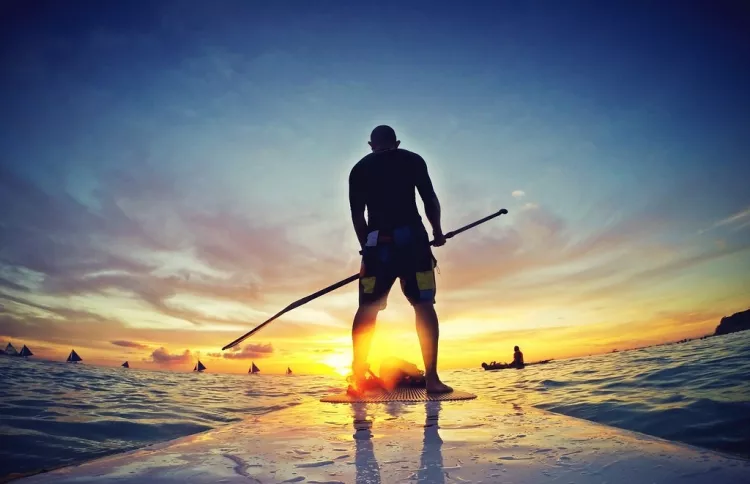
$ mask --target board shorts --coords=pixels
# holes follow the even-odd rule
[[[389,292],[396,279],[400,279],[401,289],[404,295],[412,305],[427,303],[435,304],[436,284],[434,270],[437,262],[433,255],[426,230],[420,226],[406,226],[388,231],[374,231],[369,233],[367,242],[362,251],[362,258],[359,277],[359,306],[378,304],[380,310],[385,309]]]

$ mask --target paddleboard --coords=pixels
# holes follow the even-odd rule
[[[316,400],[259,416],[248,417],[245,421],[161,444],[17,480],[22,484],[53,483],[183,484],[188,483],[388,483],[407,482],[446,483],[450,482],[620,484],[647,483],[737,483],[750,481],[750,461],[739,458],[527,407],[480,398],[465,401],[405,403],[401,402],[322,405]]]
[[[384,389],[379,389],[369,390],[359,395],[351,395],[345,392],[327,396],[320,399],[321,402],[328,403],[373,403],[396,402],[416,402],[439,401],[449,401],[468,400],[475,399],[477,396],[471,393],[455,389],[451,392],[445,393],[427,393],[425,388],[397,388],[392,391],[388,391]]]

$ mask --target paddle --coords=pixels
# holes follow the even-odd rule
[[[352,282],[359,279],[359,272],[349,277],[316,292],[298,300],[292,303],[267,320],[250,331],[222,348],[224,350],[231,348],[235,346],[254,334],[267,325],[282,315],[315,299]],[[449,239],[459,234],[476,226],[508,212],[506,209],[502,209],[497,212],[458,229],[445,234],[445,238]],[[434,240],[428,244],[434,245]]]

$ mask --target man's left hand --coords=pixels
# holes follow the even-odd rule
[[[433,233],[434,237],[434,241],[433,244],[436,248],[437,247],[443,246],[446,242],[446,240],[445,236],[442,232]]]

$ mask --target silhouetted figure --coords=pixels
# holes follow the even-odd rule
[[[524,363],[523,354],[520,350],[518,346],[514,346],[513,362],[509,365],[511,366],[519,369],[524,368],[525,364]]]
[[[417,209],[414,189],[419,192],[424,205],[426,215],[432,227],[436,247],[446,243],[440,220],[441,209],[423,158],[415,153],[399,148],[400,142],[390,126],[377,126],[371,133],[369,144],[373,152],[360,160],[352,169],[349,176],[349,198],[352,221],[362,252],[359,285],[359,307],[353,321],[352,332],[354,360],[352,366],[355,386],[360,387],[365,380],[368,369],[367,360],[378,312],[386,307],[388,294],[396,279],[400,278],[402,291],[414,308],[418,335],[425,367],[426,390],[431,393],[448,392],[452,389],[440,381],[437,370],[438,343],[439,335],[438,318],[434,308],[436,287],[434,273],[436,261],[429,245],[429,237]]]

